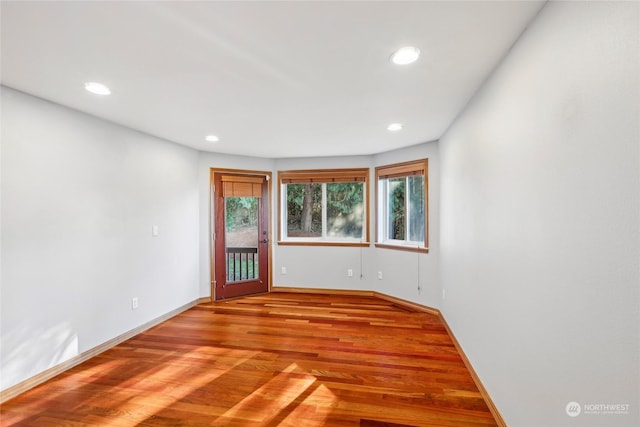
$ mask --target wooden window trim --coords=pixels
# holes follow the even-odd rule
[[[286,240],[284,241],[281,240],[276,243],[283,246],[332,246],[355,247],[369,247],[371,243],[367,242],[363,242],[347,241],[343,242],[337,241],[303,241],[305,240],[295,241]]]
[[[369,182],[370,168],[349,168],[347,169],[316,169],[296,170],[278,171],[278,245],[288,246],[341,246],[364,247],[370,246],[370,187]],[[344,241],[336,240],[317,240],[300,238],[299,240],[284,240],[283,235],[284,231],[282,226],[283,204],[282,184],[327,183],[333,183],[335,182],[363,182],[365,194],[365,232],[364,241],[360,241],[348,240]]]
[[[429,213],[428,167],[428,158],[418,160],[392,164],[380,166],[375,168],[375,195],[376,199],[375,204],[376,208],[375,237],[375,247],[380,248],[399,250],[417,252],[428,253],[429,249]],[[424,196],[425,204],[424,208],[425,220],[425,227],[424,246],[417,247],[405,244],[393,244],[386,241],[381,242],[379,234],[379,223],[380,219],[379,204],[379,179],[385,179],[422,175],[424,175]]]
[[[358,168],[356,169],[339,169],[317,170],[304,170],[278,171],[279,180],[280,184],[291,183],[297,184],[304,183],[321,183],[344,182],[365,182],[368,180],[369,168]]]
[[[412,252],[429,253],[429,247],[420,247],[405,245],[397,245],[385,243],[376,243],[373,245],[377,248],[389,249],[405,251]]]
[[[426,158],[418,161],[407,162],[389,165],[376,167],[376,181],[379,179],[384,179],[420,175],[426,175],[428,163]]]

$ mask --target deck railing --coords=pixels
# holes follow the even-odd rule
[[[258,247],[227,247],[227,261],[226,259],[227,282],[235,281],[250,280],[257,279],[259,270],[258,267],[258,259],[257,255],[258,251]]]

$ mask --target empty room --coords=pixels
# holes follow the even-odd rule
[[[350,427],[499,426],[640,426],[640,2],[624,1],[1,1],[0,6],[0,426],[339,426]]]

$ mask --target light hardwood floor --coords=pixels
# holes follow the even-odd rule
[[[2,405],[0,411],[0,426],[270,426],[310,427],[315,426],[487,426],[496,424],[440,319],[432,314],[415,312],[375,297],[272,293],[197,306],[117,346]]]

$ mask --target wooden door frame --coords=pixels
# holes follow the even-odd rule
[[[267,237],[269,241],[267,256],[268,260],[268,292],[271,292],[273,279],[272,241],[272,172],[268,171],[263,171],[221,168],[210,168],[210,194],[209,217],[209,236],[210,258],[210,293],[211,301],[216,301],[215,276],[215,234],[215,189],[214,174],[236,174],[261,176],[266,178],[266,182],[268,195],[267,208]]]

